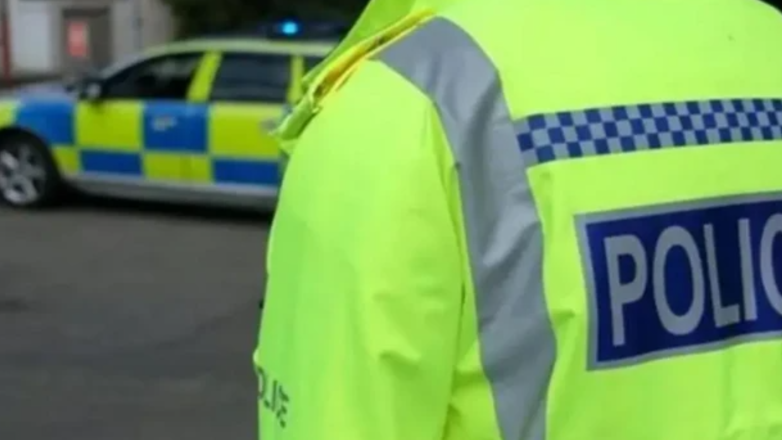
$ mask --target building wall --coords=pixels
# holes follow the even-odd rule
[[[173,35],[174,23],[172,15],[159,0],[8,0],[12,70],[16,75],[61,73],[65,67],[63,10],[74,7],[85,8],[110,7],[110,20],[111,60],[116,61],[147,47],[168,41]]]
[[[26,73],[37,74],[49,72],[57,69],[57,53],[53,44],[57,34],[53,17],[50,11],[50,4],[46,1],[33,1],[9,0],[8,5],[12,72],[17,73]]]
[[[113,18],[115,31],[114,37],[114,49],[115,59],[129,55],[149,47],[170,41],[174,34],[174,19],[168,8],[158,0],[114,0]]]
[[[138,10],[135,4],[138,1],[132,0],[121,0],[119,1],[114,1],[111,13],[111,27],[113,28],[112,51],[114,61],[115,60],[128,56],[141,49],[138,36],[144,32],[139,27],[142,21],[138,15]]]
[[[163,43],[169,41],[174,37],[175,31],[175,20],[170,10],[162,3],[158,0],[138,0],[140,12],[142,19],[141,26],[143,30],[141,34],[141,46],[147,47]]]

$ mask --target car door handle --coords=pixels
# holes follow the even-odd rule
[[[274,131],[278,126],[280,121],[277,119],[268,119],[264,120],[259,124],[262,132],[264,132],[268,133]]]
[[[152,126],[153,130],[158,131],[165,131],[176,126],[178,122],[177,118],[170,116],[156,116],[152,122]]]

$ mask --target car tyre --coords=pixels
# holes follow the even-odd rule
[[[0,138],[0,201],[9,206],[20,209],[35,209],[50,206],[57,200],[62,188],[61,178],[50,151],[45,144],[34,136],[22,133],[13,133]]]

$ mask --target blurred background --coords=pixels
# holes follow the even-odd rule
[[[256,382],[250,360],[257,333],[264,284],[266,243],[272,213],[268,205],[278,182],[272,170],[276,151],[266,131],[296,97],[303,69],[318,63],[339,38],[339,33],[311,39],[294,37],[312,21],[351,23],[364,5],[363,0],[1,0],[0,5],[0,86],[7,94],[0,102],[0,200],[0,282],[0,440],[157,440],[256,439]],[[204,132],[203,121],[182,116],[207,106],[221,114],[206,121],[217,134],[204,141],[208,151],[224,153],[224,163],[214,163],[212,172],[196,172],[195,159],[184,150],[195,132]],[[155,144],[158,152],[171,147],[169,156],[158,155],[138,176],[129,176],[128,160],[111,148],[127,146],[121,133],[137,139],[139,150]],[[176,95],[179,84],[220,63],[206,96]],[[250,30],[241,36],[204,41],[190,48],[209,55],[203,61],[182,63],[179,42],[242,31]],[[51,86],[63,78],[77,78],[96,71],[92,82],[106,89],[88,97],[82,85],[65,91]],[[140,129],[125,122],[143,105],[146,118],[162,101],[172,113],[158,116]],[[54,182],[69,189],[51,205],[49,183]],[[143,194],[126,191],[130,188],[151,190]],[[162,132],[179,121],[181,129]],[[116,182],[128,184],[117,193]]]
[[[98,68],[147,48],[178,38],[233,30],[249,26],[262,21],[296,18],[303,20],[353,20],[366,4],[365,0],[95,0],[0,0],[0,69],[2,81],[6,83],[61,76],[87,61]]]

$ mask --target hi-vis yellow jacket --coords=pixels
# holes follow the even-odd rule
[[[458,0],[436,3],[374,2],[345,43],[310,79],[310,91],[281,128],[290,159],[269,244],[267,301],[254,360],[258,374],[262,440],[782,440],[782,57],[782,17],[769,6],[754,0]]]

